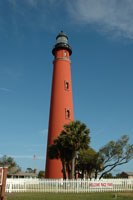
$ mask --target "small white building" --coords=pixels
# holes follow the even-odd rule
[[[37,178],[37,174],[35,173],[30,173],[24,172],[20,170],[15,168],[14,166],[13,168],[9,169],[7,173],[7,178]]]

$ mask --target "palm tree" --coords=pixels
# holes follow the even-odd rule
[[[50,159],[60,159],[62,164],[63,179],[66,179],[66,166],[68,166],[68,164],[71,159],[71,157],[72,153],[70,149],[67,149],[69,148],[65,146],[64,142],[66,137],[66,133],[64,134],[65,133],[61,133],[55,140],[54,138],[53,144],[48,147],[48,155]]]
[[[89,136],[90,130],[88,129],[87,128],[85,124],[80,122],[81,121],[73,121],[63,126],[63,129],[59,136],[55,139],[54,139],[53,143],[54,144],[49,146],[48,154],[49,158],[54,159],[60,159],[62,163],[63,178],[66,179],[66,170],[67,168],[69,178],[74,178],[75,166],[75,161],[77,154],[77,152],[81,149],[87,149],[90,141],[90,137]],[[70,170],[70,166],[71,164],[71,168]],[[70,177],[70,173],[71,171],[71,175]]]
[[[77,154],[80,149],[87,149],[90,141],[90,137],[89,136],[90,130],[88,129],[87,128],[85,124],[80,122],[81,121],[73,121],[63,126],[63,130],[61,134],[62,135],[67,135],[64,138],[64,145],[67,150],[68,148],[70,152],[71,150],[71,176],[72,180],[74,178],[75,166],[75,161]]]

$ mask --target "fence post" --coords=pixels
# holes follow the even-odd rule
[[[8,167],[6,166],[4,166],[3,171],[3,179],[1,188],[1,192],[0,199],[3,200],[7,200],[6,196],[5,195],[6,184],[7,172]]]

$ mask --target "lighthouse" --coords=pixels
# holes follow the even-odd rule
[[[52,53],[54,57],[53,66],[53,77],[52,81],[51,102],[50,106],[49,123],[48,135],[47,148],[47,153],[48,151],[48,146],[52,144],[53,144],[53,140],[59,136],[63,128],[63,125],[68,123],[73,120],[73,107],[72,92],[71,71],[71,66],[70,55],[72,54],[72,50],[71,47],[68,42],[68,38],[66,34],[65,34],[62,30],[56,38],[56,43],[53,49],[52,48]],[[54,179],[63,178],[62,169],[62,165],[60,160],[54,159],[52,160],[48,158],[48,155],[46,155],[46,163],[45,174],[45,178],[49,178]]]

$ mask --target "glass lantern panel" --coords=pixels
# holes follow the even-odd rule
[[[57,39],[57,43],[68,43],[68,42],[67,38],[62,36],[63,37],[58,37]]]

